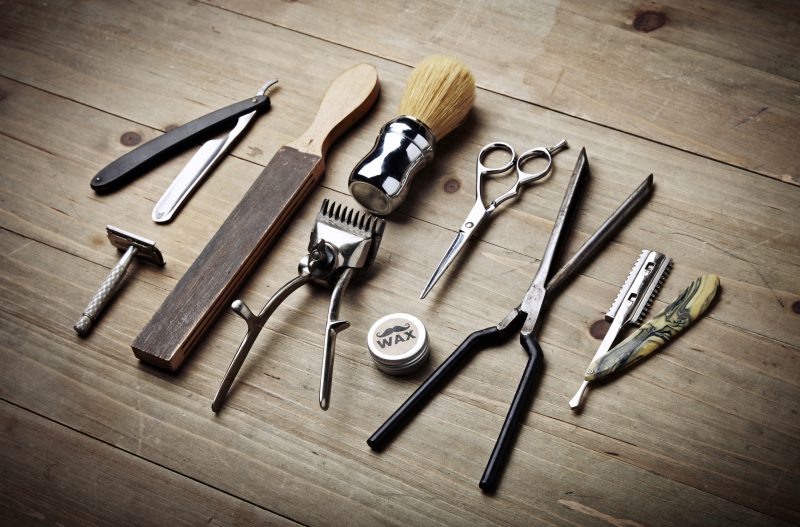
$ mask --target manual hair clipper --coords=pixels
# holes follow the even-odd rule
[[[647,311],[650,307],[654,298],[671,268],[672,260],[661,253],[655,251],[643,250],[633,267],[610,309],[605,316],[606,320],[612,322],[592,361],[593,363],[608,353],[616,340],[621,329],[628,324],[641,325]],[[579,409],[589,381],[584,380],[575,395],[569,402],[569,406],[574,410]]]
[[[231,386],[244,360],[269,317],[290,294],[310,280],[333,288],[325,331],[319,403],[323,411],[329,407],[336,334],[349,327],[349,322],[337,319],[342,297],[352,278],[367,271],[373,262],[380,244],[385,226],[385,221],[325,199],[317,216],[308,247],[309,253],[301,259],[298,267],[299,276],[291,280],[275,292],[262,309],[258,315],[254,315],[242,300],[234,300],[231,308],[247,322],[248,330],[233,359],[212,404],[214,413],[220,409]]]

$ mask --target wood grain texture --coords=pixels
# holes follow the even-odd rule
[[[239,376],[229,405],[216,417],[207,408],[245,328],[239,318],[226,313],[195,349],[195,359],[173,375],[139,364],[128,347],[281,145],[300,137],[314,119],[320,92],[338,73],[356,63],[373,62],[380,72],[383,96],[373,112],[331,152],[321,184],[239,293],[247,303],[259,304],[280,286],[308,243],[308,228],[323,197],[346,201],[347,176],[384,122],[393,117],[411,67],[383,58],[382,43],[364,39],[365,52],[203,3],[146,2],[114,3],[60,1],[5,4],[0,33],[0,314],[0,399],[30,417],[30,427],[13,414],[0,414],[0,424],[16,444],[30,445],[27,458],[6,450],[7,470],[27,471],[37,460],[102,455],[130,486],[153,475],[159,489],[173,488],[188,504],[146,513],[156,523],[196,523],[210,504],[220,503],[219,524],[258,523],[229,513],[244,503],[306,525],[782,525],[799,523],[800,336],[798,332],[800,188],[732,165],[721,154],[703,158],[683,152],[680,142],[653,141],[588,121],[483,87],[469,120],[442,144],[436,161],[389,224],[368,282],[354,282],[345,299],[352,327],[337,340],[336,405],[326,413],[318,409],[319,354],[329,292],[310,288],[297,292],[276,312]],[[516,341],[475,359],[382,455],[371,454],[364,440],[472,330],[493,324],[519,300],[535,271],[579,146],[587,148],[593,175],[565,253],[570,254],[647,173],[656,173],[653,199],[551,306],[540,335],[548,365],[497,495],[488,499],[474,487],[503,419],[525,359]],[[617,382],[597,386],[585,411],[575,416],[566,404],[599,342],[590,334],[643,246],[674,256],[676,265],[654,309],[658,310],[694,277],[714,271],[726,286],[699,331],[690,331]],[[94,172],[130,148],[120,137],[153,138],[166,128],[237,100],[273,75],[282,79],[272,96],[273,110],[261,117],[173,224],[166,228],[149,222],[151,207],[191,153],[178,157],[117,193],[97,198],[87,185]],[[520,150],[563,137],[576,147],[557,156],[553,176],[529,189],[493,220],[424,303],[416,298],[474,200],[474,158],[482,144],[502,138]],[[774,76],[789,77],[795,59],[770,53],[770,39],[756,34],[793,35],[790,17],[751,6],[715,3],[671,7],[722,20],[713,32],[705,24],[666,35],[670,25],[643,35],[654,59],[683,44],[709,56],[711,70],[664,81],[701,87],[707,74],[725,75],[730,63],[761,64]],[[102,235],[109,222],[157,241],[169,263],[161,272],[143,264],[130,278],[89,339],[81,342],[70,328],[77,313],[118,257]],[[366,330],[381,314],[406,311],[423,319],[431,335],[431,361],[418,375],[396,378],[377,371],[364,346]],[[102,509],[92,508],[91,481],[108,482],[108,474],[76,469],[38,483],[56,518],[86,518],[86,524],[122,517],[130,504],[111,488]],[[431,15],[443,43],[486,28],[482,17],[463,24],[465,12],[482,12],[477,3],[466,2],[453,11],[460,24],[445,24]],[[269,7],[287,18],[311,17],[319,6],[297,2]],[[781,126],[750,137],[746,127],[760,125],[757,117],[737,128],[753,144],[783,139]],[[599,73],[589,94],[623,107],[628,98],[607,93],[602,83],[618,81]],[[629,5],[585,9],[582,20],[610,20]],[[791,166],[795,153],[766,149],[761,162]],[[733,96],[759,98],[777,78],[759,76],[765,84],[741,88]],[[682,91],[680,104],[705,112],[708,103],[698,92]],[[26,514],[30,500],[12,487],[10,513]],[[643,51],[634,45],[612,49],[620,67]],[[307,24],[338,23],[341,35],[363,30],[333,16]],[[495,17],[494,35],[506,35],[519,22]],[[505,63],[506,80],[527,70],[527,61]],[[598,25],[574,25],[576,43]],[[508,181],[491,181],[486,193],[506,188]],[[525,30],[543,39],[534,16]],[[561,64],[547,60],[536,67],[557,71]],[[408,46],[409,36],[395,39],[398,49]]]
[[[337,382],[337,405],[323,415],[316,406],[318,356],[309,356],[307,343],[279,332],[258,352],[262,365],[251,371],[239,395],[217,419],[207,410],[211,393],[204,393],[217,382],[242,329],[237,321],[197,351],[209,360],[191,362],[177,378],[138,367],[113,347],[114,336],[92,340],[89,350],[66,330],[55,338],[51,329],[36,327],[17,311],[0,327],[10,338],[3,348],[2,396],[127,451],[306,524],[350,523],[355,524],[391,523],[397,516],[421,523],[585,523],[587,509],[664,526],[677,523],[724,525],[741,517],[754,526],[774,523],[768,517],[617,459],[634,460],[646,447],[625,445],[626,435],[605,437],[593,431],[590,451],[580,445],[583,428],[556,433],[561,420],[533,414],[521,435],[515,456],[522,458],[509,468],[498,498],[485,499],[475,494],[473,474],[484,466],[481,454],[489,449],[512,388],[504,382],[520,363],[516,346],[500,350],[506,359],[498,362],[480,361],[448,389],[449,397],[438,398],[398,445],[380,456],[369,454],[362,441],[377,422],[355,416],[376,416],[396,404],[386,387],[394,385],[393,391],[411,391],[415,382],[388,379],[369,363],[358,343],[349,342],[338,364],[345,374]],[[3,245],[18,249],[14,259],[37,257],[46,268],[30,274],[26,289],[55,269],[69,270],[86,264],[77,258],[46,258],[56,252],[40,244],[24,246],[26,240],[3,236]],[[653,441],[668,440],[654,451],[668,457],[672,446],[662,430],[656,430]],[[281,317],[280,328],[301,328],[307,325],[291,314]],[[323,294],[302,299],[295,309],[323,302]],[[67,353],[53,354],[47,343],[55,339]],[[62,397],[40,397],[43,388],[60,393]],[[552,405],[552,381],[542,402]],[[65,310],[74,293],[65,286]],[[642,419],[638,427],[665,424]],[[665,394],[644,389],[643,398]],[[476,383],[486,388],[480,397],[473,389]],[[42,300],[38,293],[27,300],[33,304]],[[15,296],[13,306],[28,307]],[[604,489],[601,495],[592,495],[598,484]],[[140,286],[137,297],[149,296]],[[619,454],[614,457],[595,447]],[[316,315],[321,323],[324,308]],[[86,401],[96,401],[89,410]]]
[[[796,96],[800,81],[800,39],[797,27],[800,14],[796,2],[771,2],[768,7],[707,1],[633,2],[548,1],[531,4],[523,0],[487,3],[449,0],[433,4],[413,2],[401,5],[387,0],[372,3],[368,10],[357,2],[282,4],[267,8],[256,0],[211,0],[215,5],[412,66],[429,53],[449,53],[462,59],[473,70],[479,87],[719,160],[800,185],[800,161],[794,153],[794,138],[800,125],[800,108]]]
[[[3,433],[0,437],[0,489],[0,512],[4,525],[77,525],[110,524],[163,525],[234,524],[290,526],[296,523],[207,486],[78,432],[4,402],[0,406],[0,421],[3,425]]]

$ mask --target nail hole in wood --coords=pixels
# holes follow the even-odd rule
[[[138,133],[133,131],[129,131],[122,134],[120,141],[122,145],[129,146],[135,146],[141,142],[141,137]]]
[[[449,193],[453,193],[457,192],[460,188],[460,182],[456,179],[452,178],[445,182],[444,187],[445,192]]]

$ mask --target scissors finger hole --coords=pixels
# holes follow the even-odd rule
[[[519,158],[517,162],[517,168],[522,178],[528,182],[540,179],[546,176],[550,171],[552,167],[552,155],[544,148],[537,148],[525,152]]]
[[[513,166],[516,160],[516,154],[513,148],[510,144],[502,142],[494,142],[483,147],[480,152],[478,159],[479,170],[487,174],[495,174],[507,171]]]

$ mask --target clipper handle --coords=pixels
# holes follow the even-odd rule
[[[354,274],[354,269],[348,268],[342,274],[338,280],[332,293],[325,333],[325,337],[323,349],[323,360],[321,373],[319,401],[320,407],[324,410],[328,409],[330,401],[336,335],[351,326],[349,322],[338,319],[340,306],[342,297]]]
[[[222,406],[233,383],[245,359],[268,319],[287,297],[296,290],[310,281],[312,277],[310,273],[304,273],[291,280],[275,292],[262,309],[259,315],[254,315],[245,303],[240,300],[235,300],[230,307],[234,312],[243,318],[247,324],[247,332],[239,346],[226,372],[222,382],[212,402],[212,411],[218,412]]]

